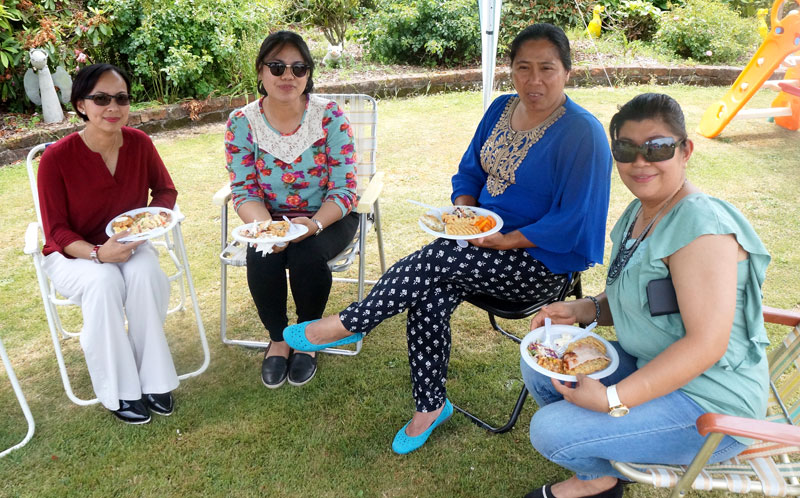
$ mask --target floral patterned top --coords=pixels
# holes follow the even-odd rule
[[[233,204],[236,210],[245,202],[254,201],[264,202],[270,213],[314,213],[327,201],[334,201],[341,209],[344,217],[356,206],[356,157],[352,130],[348,120],[336,102],[311,95],[308,99],[301,123],[293,133],[283,135],[270,126],[265,117],[262,106],[263,98],[230,113],[224,140],[227,168],[229,172]]]

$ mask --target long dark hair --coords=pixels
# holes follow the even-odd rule
[[[272,53],[279,50],[288,44],[292,45],[298,49],[305,64],[309,65],[307,83],[303,93],[308,94],[312,92],[314,86],[313,79],[313,74],[315,65],[309,49],[303,38],[298,34],[294,32],[285,30],[281,30],[273,33],[266,37],[261,46],[255,62],[256,74],[260,75],[265,63],[265,58]],[[262,95],[268,95],[259,78],[258,85],[258,92]]]
[[[128,75],[124,70],[114,65],[105,63],[99,63],[90,65],[83,68],[77,73],[73,82],[70,101],[77,115],[85,121],[89,120],[88,116],[80,111],[77,106],[77,102],[84,99],[92,90],[101,76],[108,71],[114,71],[122,77],[126,84],[126,92],[130,94],[131,83]]]

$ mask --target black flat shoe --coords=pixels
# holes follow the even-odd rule
[[[616,484],[611,488],[605,491],[593,495],[589,495],[585,498],[623,498],[624,488],[622,487],[630,482],[618,479]],[[551,491],[551,485],[545,485],[526,494],[524,498],[555,498]]]
[[[145,394],[143,398],[151,412],[164,416],[168,416],[171,415],[174,409],[174,399],[171,392],[160,394]]]
[[[150,423],[151,417],[148,408],[142,399],[138,400],[119,400],[120,406],[118,410],[112,412],[118,419],[125,423],[134,425]]]
[[[265,354],[261,369],[261,376],[262,382],[267,388],[274,389],[280,387],[286,382],[288,370],[288,358],[277,356],[268,357],[266,356],[270,348],[268,347]]]
[[[312,380],[316,373],[317,369],[317,358],[305,353],[295,352],[290,356],[288,376],[288,381],[291,386],[301,386]]]

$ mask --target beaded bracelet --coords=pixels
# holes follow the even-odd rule
[[[601,311],[600,305],[597,299],[593,296],[587,296],[588,299],[592,301],[595,307],[595,311],[596,311],[594,319],[595,322],[598,322],[600,317]]]

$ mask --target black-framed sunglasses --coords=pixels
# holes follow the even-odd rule
[[[113,98],[119,106],[126,106],[130,105],[132,98],[129,94],[122,92],[115,95],[111,95],[104,93],[99,93],[85,96],[84,99],[92,100],[97,106],[108,106]]]
[[[627,141],[613,140],[611,149],[613,157],[619,162],[630,163],[635,161],[637,154],[641,154],[647,162],[658,162],[667,160],[673,158],[677,147],[683,143],[686,139],[676,140],[672,137],[663,137],[646,141],[641,145],[637,145]]]
[[[296,63],[289,66],[282,62],[273,61],[271,62],[266,62],[264,65],[268,67],[272,75],[278,77],[283,75],[287,67],[291,67],[292,74],[298,78],[304,77],[311,66],[304,63]]]

